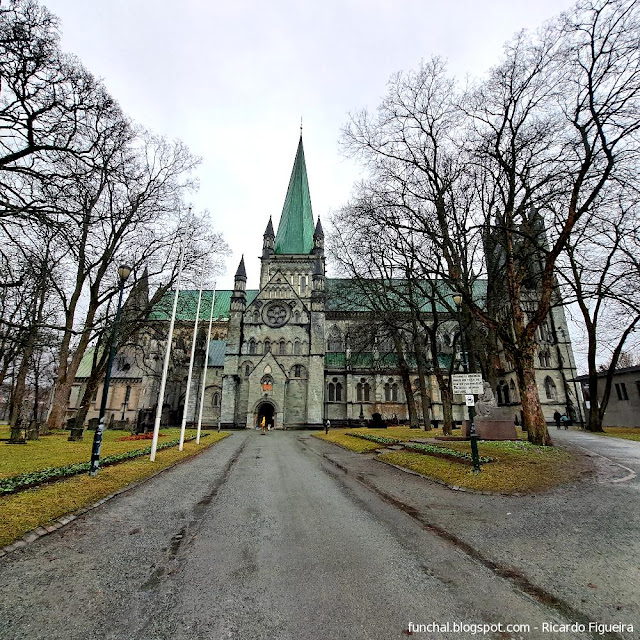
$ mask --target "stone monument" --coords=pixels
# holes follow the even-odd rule
[[[475,408],[475,418],[474,422],[478,438],[486,440],[518,440],[512,416],[512,409],[509,407],[498,407],[493,392],[489,383],[484,381],[484,391],[482,396],[476,401]]]

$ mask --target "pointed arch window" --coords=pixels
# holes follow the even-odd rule
[[[338,328],[335,325],[331,330],[328,337],[327,344],[327,351],[332,352],[343,352],[343,346],[342,337]]]
[[[545,393],[548,400],[553,400],[557,399],[557,389],[555,384],[551,377],[547,376],[544,382]]]
[[[294,344],[294,355],[300,355],[301,353],[301,345],[299,340],[297,338]]]
[[[256,353],[256,342],[252,337],[249,341],[248,349],[248,353],[251,355],[255,355]]]
[[[264,354],[266,354],[271,352],[271,343],[269,339],[265,339],[264,344]]]
[[[250,364],[246,364],[245,369],[245,377],[249,377],[251,373],[252,369],[251,365]]]
[[[329,383],[328,386],[328,401],[330,402],[334,402],[335,400],[335,384],[333,383]]]
[[[391,398],[392,402],[397,402],[398,400],[398,385],[399,384],[395,383],[391,385]]]
[[[387,382],[384,386],[384,396],[385,402],[390,402],[391,400],[391,385]]]
[[[268,392],[272,390],[273,386],[273,379],[271,375],[267,374],[262,377],[261,381],[262,389],[264,392]]]
[[[336,398],[336,402],[341,402],[342,400],[342,384],[337,382],[336,387],[336,392],[335,390]]]
[[[213,408],[217,408],[220,407],[220,396],[219,392],[214,392],[213,396],[212,397],[212,404]]]
[[[284,339],[281,339],[279,343],[279,355],[286,355],[286,343]]]
[[[363,387],[362,383],[358,383],[356,387],[356,400],[359,402],[363,401]]]

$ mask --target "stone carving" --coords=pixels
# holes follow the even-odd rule
[[[498,407],[490,385],[488,382],[484,382],[484,391],[482,397],[475,403],[475,411],[477,417],[484,418],[488,418],[494,411]]]

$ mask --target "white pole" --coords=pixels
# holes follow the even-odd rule
[[[209,322],[204,359],[201,393],[197,429],[196,444],[199,444],[200,440],[203,407],[206,383],[206,379],[208,362],[208,356],[210,341],[215,299],[216,283],[214,283],[214,287],[212,293],[212,297]]]
[[[179,451],[183,450],[184,441],[190,391],[195,353],[197,335],[198,321],[202,297],[204,274],[204,264],[203,264],[200,275],[200,284],[194,328],[193,335],[188,374],[184,405],[183,416],[181,426],[179,445]]]
[[[169,363],[174,326],[182,272],[184,257],[185,242],[188,228],[188,223],[182,237],[180,253],[179,268],[170,323],[165,355],[163,370],[158,398],[150,458],[151,462],[155,461],[158,438],[163,406],[165,389]]]

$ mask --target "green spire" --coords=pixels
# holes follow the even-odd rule
[[[281,216],[275,241],[275,254],[310,254],[313,248],[314,225],[302,139],[301,135],[286,197]]]

